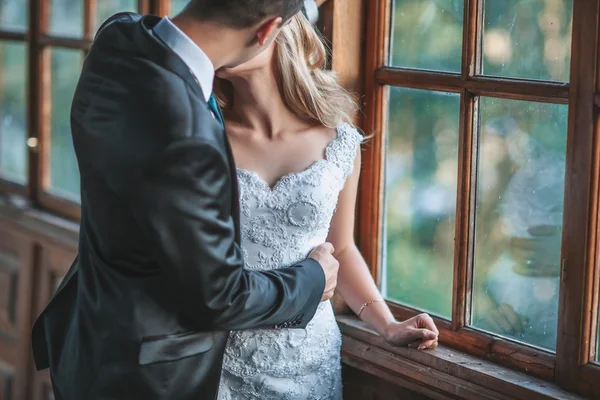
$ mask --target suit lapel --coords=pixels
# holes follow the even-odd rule
[[[200,86],[187,66],[173,51],[157,39],[151,32],[152,27],[161,20],[159,17],[151,16],[147,16],[142,18],[131,18],[138,21],[141,37],[136,41],[142,46],[147,46],[148,50],[147,54],[155,57],[154,61],[168,69],[174,72],[187,82],[198,97],[204,100],[204,96]],[[230,168],[230,177],[232,185],[231,214],[233,218],[235,226],[235,237],[237,244],[241,243],[239,194],[237,174],[230,144],[225,133],[223,123],[223,118],[220,110],[217,104],[216,108],[217,116],[223,128],[222,132]],[[206,105],[207,109],[212,109],[208,103],[202,102]]]

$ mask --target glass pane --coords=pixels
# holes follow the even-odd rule
[[[501,0],[485,1],[484,33],[483,40],[483,72],[487,75],[542,80],[569,81],[569,76],[573,0]]]
[[[175,15],[182,11],[185,6],[189,3],[189,0],[172,0],[172,15]]]
[[[0,0],[0,29],[14,31],[27,31],[27,14],[28,8],[26,2],[23,0]]]
[[[464,0],[395,0],[395,5],[393,13],[393,22],[391,35],[390,60],[392,66],[442,71],[459,72],[461,67],[462,51],[463,19]]]
[[[83,59],[83,52],[76,50],[52,49],[51,104],[51,125],[50,184],[49,191],[55,195],[75,201],[80,201],[80,184],[78,167],[73,147],[70,126],[70,110],[73,96],[78,80]]]
[[[83,36],[83,0],[49,0],[51,4],[50,13],[50,19],[49,34],[54,35],[79,38]]]
[[[96,14],[95,25],[93,29],[94,34],[101,25],[106,20],[113,15],[119,12],[129,11],[133,12],[137,12],[137,0],[103,0],[96,3]]]
[[[458,156],[459,95],[446,93],[391,87],[389,99],[388,142],[386,159],[385,214],[385,267],[383,291],[387,298],[445,317],[451,317],[456,199]]]
[[[473,325],[478,328],[534,345],[552,350],[556,347],[560,260],[564,191],[565,162],[568,106],[562,105],[489,98],[482,98],[480,104],[480,128],[476,215],[475,260],[473,299]]]
[[[25,44],[9,42],[0,42],[0,178],[21,184],[25,184],[27,179],[27,145],[26,91],[27,85],[26,73],[27,57]]]

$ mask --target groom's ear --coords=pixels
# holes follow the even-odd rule
[[[275,18],[271,18],[261,23],[256,33],[257,40],[260,46],[265,46],[263,45],[268,44],[272,41],[268,40],[273,36],[276,35],[281,27],[282,19],[280,16]]]

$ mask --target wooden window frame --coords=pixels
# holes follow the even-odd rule
[[[579,25],[573,27],[571,86],[569,104],[573,111],[569,116],[569,133],[578,132],[568,136],[567,149],[567,174],[565,208],[570,210],[570,218],[565,218],[562,254],[566,269],[563,273],[560,295],[560,313],[556,371],[557,383],[567,389],[588,395],[600,396],[600,364],[592,362],[597,351],[597,331],[600,287],[600,276],[598,246],[598,235],[600,164],[600,145],[597,136],[600,132],[600,57],[600,0],[576,1],[573,15],[579,17]]]
[[[441,331],[441,342],[451,347],[558,384],[565,389],[587,395],[600,395],[600,365],[590,362],[595,347],[600,273],[597,266],[599,165],[600,153],[595,136],[600,108],[599,55],[599,0],[574,0],[570,83],[536,81],[485,76],[479,75],[480,31],[483,20],[483,0],[464,0],[463,54],[461,72],[456,74],[390,67],[387,62],[393,0],[369,0],[367,4],[365,56],[365,102],[363,129],[374,136],[364,151],[360,196],[358,242],[377,282],[381,281],[383,235],[382,224],[384,200],[383,178],[388,87],[392,86],[457,93],[462,97],[460,103],[458,171],[452,321],[434,318]],[[475,171],[475,100],[477,96],[565,104],[569,104],[562,259],[557,352],[553,353],[482,332],[469,327],[473,265],[474,209]],[[396,318],[405,319],[415,315],[420,311],[389,301]]]
[[[51,140],[50,123],[51,91],[50,52],[51,48],[79,50],[86,53],[91,46],[93,37],[94,16],[98,0],[83,0],[83,38],[74,38],[54,36],[48,32],[50,14],[51,0],[28,0],[28,30],[24,32],[16,32],[0,29],[0,40],[24,43],[28,44],[27,75],[27,138],[37,140],[37,145],[28,148],[28,172],[26,185],[17,184],[0,178],[0,194],[16,195],[26,198],[32,207],[39,208],[70,219],[80,220],[80,204],[52,194],[47,191],[50,177],[50,144]],[[138,0],[138,12],[143,14],[150,13],[165,15],[167,0]]]

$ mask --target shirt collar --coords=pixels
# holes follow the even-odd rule
[[[214,67],[211,61],[205,53],[182,31],[166,16],[157,23],[153,29],[154,34],[160,39],[183,60],[197,80],[207,101],[210,97],[212,93],[214,74]]]

